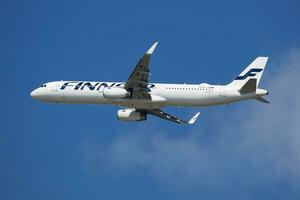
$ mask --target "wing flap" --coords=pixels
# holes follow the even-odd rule
[[[158,43],[156,41],[149,49],[143,57],[141,58],[125,84],[125,88],[134,92],[135,91],[147,91],[149,82],[150,72],[149,65],[151,57]]]
[[[147,110],[143,110],[148,114],[150,114],[161,118],[167,120],[180,124],[194,124],[196,120],[200,114],[200,112],[197,113],[189,120],[188,121],[180,119],[175,116],[172,115],[165,112],[160,109],[149,109]]]

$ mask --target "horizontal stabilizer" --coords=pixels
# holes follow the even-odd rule
[[[270,102],[262,97],[258,96],[260,97],[257,97],[253,98],[253,99],[263,103],[268,103],[269,105]]]
[[[246,93],[252,93],[256,91],[257,81],[258,80],[253,78],[251,79],[250,79],[241,87],[240,92],[245,94]]]

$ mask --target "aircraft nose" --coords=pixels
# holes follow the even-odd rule
[[[38,91],[37,90],[33,90],[30,94],[31,97],[35,99],[35,97],[36,99],[38,95]]]

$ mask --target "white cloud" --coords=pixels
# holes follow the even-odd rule
[[[263,78],[269,77],[264,81],[271,94],[268,98],[272,103],[268,105],[258,104],[243,105],[240,110],[233,113],[224,115],[224,120],[220,122],[217,135],[214,141],[207,145],[201,141],[203,135],[212,133],[203,129],[200,119],[191,134],[183,132],[180,137],[175,137],[170,133],[159,132],[154,129],[128,132],[114,139],[110,144],[103,146],[95,154],[95,149],[87,149],[89,164],[100,166],[106,166],[112,174],[130,174],[139,169],[146,170],[150,176],[167,187],[188,190],[217,188],[228,191],[234,191],[236,187],[241,191],[245,191],[249,188],[254,187],[258,182],[267,184],[274,181],[289,180],[298,185],[300,181],[300,95],[299,91],[300,59],[300,49],[292,51],[276,65],[277,73],[270,73],[275,64],[268,66],[268,70]]]

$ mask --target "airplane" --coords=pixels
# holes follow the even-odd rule
[[[124,121],[141,121],[147,119],[147,115],[151,115],[180,124],[194,124],[200,113],[199,111],[189,120],[183,120],[176,117],[163,111],[162,108],[167,106],[188,107],[205,107],[232,103],[244,100],[253,99],[265,103],[270,103],[262,96],[269,95],[268,91],[263,89],[259,89],[258,86],[267,62],[268,57],[258,57],[236,77],[233,81],[226,85],[211,85],[206,83],[196,84],[173,84],[149,83],[150,71],[149,63],[152,55],[158,43],[156,41],[138,62],[135,68],[126,82],[105,82],[83,81],[57,81],[45,83],[38,88],[34,90],[30,94],[32,98],[46,102],[59,103],[84,104],[109,104],[122,107],[117,113],[117,119]]]

